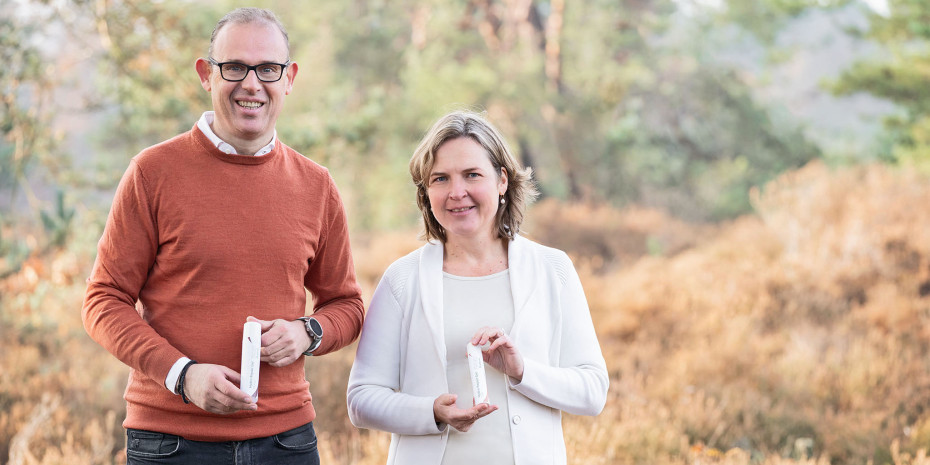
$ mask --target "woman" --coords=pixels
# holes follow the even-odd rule
[[[349,381],[347,401],[350,419],[355,426],[392,432],[388,464],[519,464],[566,463],[566,455],[561,426],[561,411],[583,415],[597,415],[605,404],[609,381],[579,277],[565,253],[534,243],[518,234],[527,203],[538,195],[531,181],[531,171],[520,166],[495,128],[476,113],[457,111],[440,118],[421,141],[409,164],[424,222],[426,245],[393,263],[385,273],[371,301]],[[474,405],[465,348],[468,343],[483,347],[490,403]]]

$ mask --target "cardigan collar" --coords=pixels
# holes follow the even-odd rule
[[[440,241],[430,241],[424,246],[419,262],[419,279],[420,297],[436,350],[445,366],[446,354],[446,347],[444,339],[443,306],[443,275],[442,271],[444,248]],[[531,250],[532,242],[518,234],[510,243],[508,249],[508,267],[510,274],[511,290],[514,302],[514,330],[519,325],[521,312],[535,289],[539,267],[539,258]],[[512,328],[511,333],[515,332]]]

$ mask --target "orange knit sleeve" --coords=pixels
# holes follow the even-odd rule
[[[158,233],[149,193],[145,189],[145,178],[135,158],[120,181],[104,231],[98,245],[98,253],[87,287],[82,312],[84,326],[90,336],[124,363],[152,378],[163,382],[171,366],[182,354],[152,329],[134,308],[158,250]]]
[[[364,315],[364,308],[352,258],[345,209],[332,178],[328,177],[329,186],[328,197],[324,202],[321,236],[319,247],[304,279],[305,286],[314,297],[314,317],[320,321],[324,336],[320,346],[313,354],[320,355],[337,350],[353,342],[360,333]]]

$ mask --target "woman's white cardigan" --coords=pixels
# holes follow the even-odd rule
[[[349,417],[356,427],[392,432],[388,464],[440,464],[450,428],[438,429],[432,409],[435,398],[448,391],[443,319],[443,245],[431,242],[393,263],[386,271],[374,294],[362,331],[355,361],[351,371],[347,395]],[[508,261],[515,313],[514,325],[509,333],[524,358],[525,367],[522,383],[508,385],[509,412],[499,411],[491,415],[509,415],[516,464],[565,464],[566,456],[561,424],[561,411],[579,415],[596,415],[603,409],[608,389],[608,375],[579,278],[570,260],[565,253],[518,236],[509,246]]]

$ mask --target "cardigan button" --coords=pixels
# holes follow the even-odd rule
[[[519,425],[522,420],[522,418],[518,415],[514,415],[512,418],[512,420],[513,424],[518,425]]]

